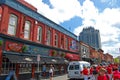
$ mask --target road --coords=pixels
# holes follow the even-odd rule
[[[61,75],[53,77],[53,80],[70,80],[67,78],[67,74],[63,74],[65,75]],[[40,79],[43,80],[51,80],[49,79]]]

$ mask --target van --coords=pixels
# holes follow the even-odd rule
[[[71,79],[83,79],[84,78],[82,74],[83,68],[84,66],[89,67],[90,67],[90,63],[85,61],[73,61],[69,63],[67,71],[68,71],[68,78]]]

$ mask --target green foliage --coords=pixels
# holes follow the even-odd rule
[[[3,40],[0,40],[0,46],[2,46],[3,42]]]
[[[25,45],[23,45],[22,50],[22,52],[25,52],[27,50],[27,46]]]

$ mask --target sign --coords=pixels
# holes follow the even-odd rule
[[[40,59],[40,55],[37,55],[37,60],[39,63]]]

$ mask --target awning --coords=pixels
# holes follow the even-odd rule
[[[79,61],[80,60],[80,56],[76,54],[66,53],[66,54],[65,58],[72,61]]]
[[[11,63],[37,63],[37,61],[36,57],[32,56],[22,55],[12,55],[6,54],[5,57],[8,58]]]
[[[11,63],[38,63],[37,60],[37,56],[23,55],[17,55],[9,54],[5,54],[5,57],[8,58]],[[57,64],[68,63],[68,61],[66,59],[62,58],[55,58],[51,57],[53,58],[49,57],[40,57],[40,63],[43,64],[41,63],[55,64],[56,63]]]

